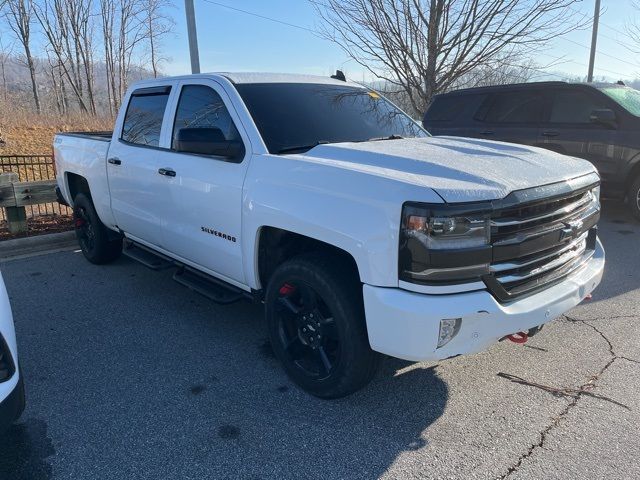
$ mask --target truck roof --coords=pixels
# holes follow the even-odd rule
[[[180,80],[198,78],[216,78],[223,77],[235,84],[264,83],[296,83],[321,84],[348,85],[353,87],[366,88],[356,82],[338,80],[327,76],[323,76],[299,74],[275,73],[253,72],[211,72],[207,73],[167,77],[144,80],[135,83],[141,85],[149,83],[154,84],[169,80]]]

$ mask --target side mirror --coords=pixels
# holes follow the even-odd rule
[[[593,110],[590,116],[590,122],[604,125],[611,128],[617,128],[617,123],[616,116],[614,111],[610,109],[597,109]]]
[[[243,157],[245,152],[244,146],[241,141],[233,140],[226,140],[221,130],[217,128],[209,127],[204,128],[183,128],[179,129],[175,140],[175,149],[180,152],[217,156],[233,159],[239,159]]]

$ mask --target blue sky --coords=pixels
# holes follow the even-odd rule
[[[349,60],[337,45],[319,38],[310,32],[258,18],[211,3],[207,0],[195,0],[195,4],[202,71],[260,71],[306,73],[326,75],[341,67],[352,79],[363,80],[363,68]],[[640,56],[632,53],[621,44],[630,42],[623,33],[625,21],[635,15],[631,0],[601,0],[605,11],[601,18],[595,73],[596,77],[606,77],[611,80],[640,78]],[[553,78],[553,73],[561,72],[585,77],[588,63],[591,30],[571,32],[565,37],[554,40],[536,60],[537,64],[545,67],[558,63],[545,69],[552,73],[546,78]],[[217,2],[312,29],[317,29],[319,23],[312,6],[305,0],[215,0]],[[188,73],[190,69],[183,0],[174,0],[175,6],[170,12],[176,23],[175,36],[167,41],[165,46],[167,54],[171,59],[163,68],[170,75]],[[586,0],[576,9],[592,15],[594,0]],[[536,80],[546,79],[544,74],[538,72]]]

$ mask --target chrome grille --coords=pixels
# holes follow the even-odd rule
[[[493,249],[493,261],[490,267],[490,273],[484,280],[488,287],[500,301],[508,301],[520,296],[531,293],[555,283],[583,266],[593,254],[595,246],[596,232],[594,228],[599,218],[600,210],[599,202],[592,190],[582,190],[559,197],[528,204],[517,205],[493,212],[491,220],[491,237]]]

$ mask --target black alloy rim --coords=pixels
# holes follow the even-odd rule
[[[89,217],[84,207],[80,207],[76,213],[75,224],[75,228],[78,233],[80,246],[85,251],[92,251],[95,244],[95,233]]]
[[[304,375],[315,380],[322,380],[327,378],[335,371],[340,359],[340,343],[339,334],[333,314],[315,290],[310,286],[304,283],[290,283],[285,283],[280,287],[275,310],[278,329],[278,340],[288,360]]]

